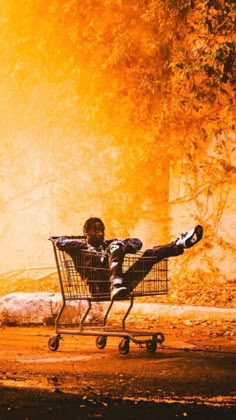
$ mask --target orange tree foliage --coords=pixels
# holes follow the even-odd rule
[[[17,54],[12,61],[11,73],[13,84],[16,76],[24,82],[27,71],[27,62],[22,63],[22,57],[27,56],[27,60],[34,64],[34,70],[29,77],[33,86],[35,81],[44,80],[57,85],[59,90],[68,89],[67,78],[71,80],[71,101],[61,104],[59,94],[55,93],[55,106],[52,112],[63,116],[63,106],[71,107],[71,118],[104,139],[101,144],[101,152],[96,164],[103,166],[103,161],[109,158],[109,151],[115,146],[114,170],[119,180],[115,194],[111,184],[106,192],[119,207],[117,218],[128,211],[126,205],[121,209],[119,202],[135,201],[139,210],[145,198],[143,193],[147,190],[151,205],[160,194],[160,201],[166,201],[166,195],[161,196],[162,184],[158,181],[165,175],[167,184],[169,167],[181,159],[190,198],[196,200],[199,221],[206,216],[206,206],[213,190],[219,187],[220,203],[224,201],[235,171],[229,156],[235,145],[235,35],[234,28],[235,2],[226,0],[47,0],[9,0],[8,5],[10,18],[15,26],[14,38],[8,41],[17,48]],[[93,145],[87,144],[84,156],[90,158],[93,152]],[[215,214],[215,226],[219,222],[222,203]],[[109,215],[109,200],[106,200],[106,210]],[[65,149],[76,148],[65,144]],[[206,204],[202,207],[202,195]],[[71,159],[80,159],[72,154]],[[104,173],[104,178],[109,177],[109,173]]]

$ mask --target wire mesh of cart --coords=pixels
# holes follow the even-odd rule
[[[130,347],[130,340],[141,347],[145,346],[148,352],[152,353],[164,342],[165,336],[161,331],[149,331],[142,329],[131,331],[126,328],[126,322],[136,298],[148,296],[164,295],[168,293],[168,260],[164,259],[157,263],[154,257],[146,256],[141,252],[125,255],[123,263],[123,272],[124,284],[130,292],[121,300],[125,302],[125,310],[119,326],[109,325],[108,321],[113,306],[118,301],[110,297],[110,272],[108,260],[108,253],[83,250],[69,253],[61,250],[57,247],[57,237],[51,237],[54,253],[62,297],[62,304],[55,321],[55,335],[49,339],[48,346],[51,351],[57,351],[61,337],[67,334],[75,335],[92,336],[96,337],[96,345],[98,349],[104,349],[107,343],[107,337],[122,337],[118,347],[120,354],[128,354]],[[73,322],[64,315],[70,304],[74,304],[73,309],[77,311],[78,315],[73,317]],[[100,304],[104,305],[102,314],[91,315],[93,308]],[[67,236],[67,238],[82,239],[82,236]]]

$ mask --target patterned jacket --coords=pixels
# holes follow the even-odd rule
[[[104,240],[102,244],[98,247],[94,247],[89,244],[85,238],[73,236],[61,236],[56,239],[56,244],[59,249],[66,252],[72,259],[76,269],[84,280],[86,280],[90,288],[91,292],[95,292],[95,288],[99,287],[100,291],[107,292],[110,285],[109,280],[110,275],[109,264],[109,246],[113,243],[118,243],[123,245],[125,254],[130,253],[135,253],[142,248],[142,242],[136,238],[116,239]]]

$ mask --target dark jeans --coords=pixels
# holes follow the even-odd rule
[[[123,262],[126,254],[124,247],[121,244],[116,250],[109,254],[110,281],[112,285],[115,276],[123,279],[122,285],[123,285],[132,291],[138,284],[150,271],[154,265],[165,258],[173,257],[181,255],[184,251],[182,246],[177,246],[175,242],[171,242],[171,243],[154,247],[154,248],[145,250],[141,257],[137,259],[131,267],[130,266],[126,272],[122,271]]]

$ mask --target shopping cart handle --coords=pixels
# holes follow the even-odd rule
[[[68,235],[70,236],[66,235],[62,235],[58,236],[52,236],[48,238],[48,240],[54,241],[61,237],[65,237],[69,239],[85,239],[85,236],[81,235],[74,235],[72,236]]]

